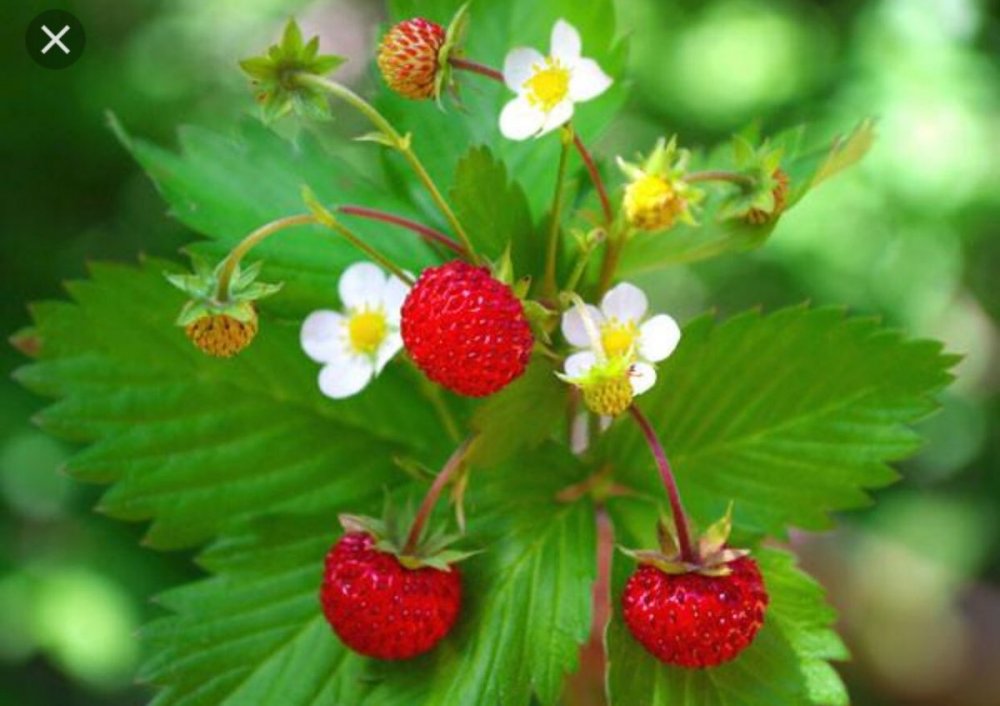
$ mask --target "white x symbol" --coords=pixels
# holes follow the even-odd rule
[[[51,41],[42,49],[42,54],[46,54],[52,47],[56,45],[66,54],[70,54],[70,50],[60,40],[70,29],[69,25],[64,26],[59,32],[58,34],[53,34],[46,25],[42,25],[41,29],[47,34]]]

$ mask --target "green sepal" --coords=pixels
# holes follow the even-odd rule
[[[730,548],[726,546],[732,530],[732,519],[733,503],[730,502],[725,515],[706,529],[701,535],[693,538],[696,542],[694,548],[695,557],[690,561],[686,561],[682,556],[673,520],[668,515],[661,515],[657,524],[657,535],[660,546],[658,550],[629,549],[624,547],[618,547],[622,552],[641,564],[649,564],[669,574],[697,573],[706,576],[716,577],[728,575],[731,571],[729,564],[734,561],[750,554],[750,550]]]
[[[457,88],[454,79],[450,59],[462,55],[462,47],[468,27],[469,21],[468,8],[470,3],[466,2],[458,8],[446,30],[446,39],[438,51],[437,61],[438,69],[435,76],[434,97],[439,107],[443,109],[441,98],[446,90],[457,96]]]
[[[706,529],[699,539],[698,545],[699,549],[699,555],[703,557],[709,557],[717,554],[724,548],[727,543],[732,530],[732,519],[733,503],[731,500],[724,516]]]
[[[719,220],[742,219],[755,209],[771,214],[776,209],[774,194],[779,185],[774,173],[781,167],[784,150],[783,146],[773,146],[766,140],[757,148],[744,135],[735,135],[732,141],[733,157],[737,172],[751,179],[753,185],[739,185],[734,193],[725,199],[720,206],[716,216]]]
[[[509,286],[514,285],[514,276],[512,259],[511,254],[511,244],[509,241],[504,250],[498,259],[492,264],[491,269],[493,277],[499,281]],[[519,295],[515,292],[515,296],[524,296]]]
[[[546,344],[551,343],[550,331],[554,329],[558,318],[558,312],[552,310],[535,300],[523,300],[522,304],[525,316],[532,329],[540,338]]]
[[[451,546],[461,538],[460,534],[448,533],[442,526],[431,532],[426,524],[415,548],[411,551],[406,551],[406,541],[416,513],[411,506],[398,511],[387,498],[382,518],[348,514],[339,514],[339,522],[346,532],[359,532],[371,535],[375,541],[373,549],[395,556],[404,567],[411,569],[430,567],[445,571],[450,570],[449,565],[473,556],[477,551],[455,549]]]
[[[164,273],[166,280],[190,297],[181,310],[176,320],[178,326],[185,327],[204,317],[225,315],[244,323],[252,322],[256,317],[254,302],[277,293],[282,287],[282,283],[267,283],[255,281],[261,272],[263,263],[258,261],[245,268],[237,265],[230,280],[228,295],[224,300],[217,298],[219,279],[226,261],[222,261],[213,268],[203,259],[192,256],[193,273]]]
[[[265,122],[271,122],[290,112],[296,112],[307,117],[323,119],[329,117],[329,102],[319,89],[303,85],[295,79],[297,75],[306,74],[323,77],[338,67],[345,61],[343,57],[319,54],[319,37],[314,37],[304,43],[300,28],[294,20],[289,20],[280,41],[268,48],[263,55],[248,58],[239,62],[240,67],[250,78],[255,87],[257,100],[261,107],[262,117]]]

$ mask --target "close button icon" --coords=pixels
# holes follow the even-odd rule
[[[48,10],[36,16],[28,26],[25,39],[27,51],[34,61],[44,68],[55,69],[67,68],[76,62],[82,54],[86,43],[85,33],[79,20],[71,13],[61,10]]]

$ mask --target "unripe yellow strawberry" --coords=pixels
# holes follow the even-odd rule
[[[597,375],[581,386],[584,403],[591,412],[602,416],[615,417],[626,411],[631,404],[634,396],[633,388],[627,370],[621,374],[612,376]]]
[[[630,183],[626,188],[624,203],[626,216],[630,225],[637,229],[645,231],[656,231],[670,228],[687,207],[685,199],[680,196],[671,181],[658,175],[647,174]]]
[[[255,313],[248,321],[242,321],[226,314],[204,315],[189,324],[185,327],[185,333],[195,346],[205,353],[214,357],[227,358],[235,356],[250,344],[258,331],[258,321]]]

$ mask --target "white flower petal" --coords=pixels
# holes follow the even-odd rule
[[[409,286],[395,275],[389,277],[388,281],[383,289],[382,302],[387,321],[391,324],[397,325],[400,321],[401,308],[403,303],[409,292]]]
[[[501,133],[509,139],[520,141],[536,135],[541,130],[546,118],[545,113],[539,109],[532,106],[525,97],[518,97],[506,104],[501,113],[499,123]]]
[[[515,47],[509,51],[505,58],[503,69],[504,81],[509,88],[519,94],[525,91],[524,84],[534,72],[534,66],[544,64],[545,58],[541,53],[535,49],[527,47]]]
[[[617,319],[620,323],[633,322],[638,323],[644,316],[648,307],[648,301],[646,295],[637,287],[629,283],[622,283],[609,290],[604,296],[601,303],[601,310],[608,319]]]
[[[629,377],[634,395],[637,396],[642,394],[652,388],[656,384],[657,375],[654,367],[647,363],[639,362],[631,365]]]
[[[604,73],[595,60],[589,59],[580,59],[572,69],[569,86],[569,96],[575,102],[581,102],[593,99],[605,92],[612,84],[612,79]]]
[[[563,314],[561,324],[562,333],[567,342],[578,348],[590,348],[595,344],[591,339],[584,322],[583,315],[578,306],[573,306]],[[592,305],[586,305],[586,309],[593,321],[598,333],[604,318],[599,309]]]
[[[582,44],[579,32],[572,25],[560,18],[554,25],[551,36],[550,53],[552,57],[560,60],[567,64],[572,65],[580,58]]]
[[[386,365],[398,352],[403,346],[402,337],[398,331],[392,330],[386,336],[377,351],[374,370],[375,375],[379,375]]]
[[[567,99],[559,103],[549,112],[545,115],[543,124],[537,136],[546,134],[560,127],[568,122],[572,118],[574,111],[574,105],[572,101]]]
[[[318,363],[326,363],[336,358],[342,357],[345,344],[345,338],[346,318],[338,312],[327,310],[319,310],[311,313],[304,321],[300,331],[300,343],[307,356]]]
[[[319,387],[323,394],[334,399],[342,399],[356,394],[362,390],[372,378],[374,373],[374,367],[372,361],[366,357],[352,356],[334,363],[324,366],[319,373]]]
[[[342,302],[347,309],[368,308],[373,309],[378,307],[382,301],[383,291],[386,285],[386,276],[379,267],[369,262],[358,262],[347,268],[341,276],[338,287],[339,294]]]
[[[573,379],[577,379],[585,375],[595,364],[597,360],[595,354],[591,351],[584,351],[570,355],[566,360],[564,364],[564,374]]]
[[[681,329],[673,318],[665,314],[660,314],[651,318],[641,325],[638,346],[638,354],[642,359],[652,362],[658,362],[667,358],[675,349],[681,339]]]

